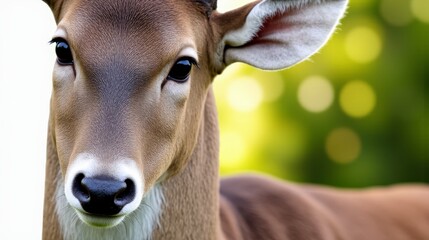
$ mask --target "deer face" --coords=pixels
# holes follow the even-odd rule
[[[87,1],[65,2],[53,41],[56,45],[57,61],[54,67],[52,105],[52,116],[55,128],[55,139],[66,198],[84,222],[97,226],[113,226],[120,222],[124,216],[133,211],[139,206],[144,194],[159,180],[180,171],[191,153],[199,126],[201,109],[210,81],[210,73],[207,69],[207,61],[198,54],[207,50],[206,40],[201,38],[208,29],[205,24],[207,20],[203,7],[194,2],[162,1],[132,1]]]
[[[121,222],[125,216],[137,209],[155,184],[181,171],[186,165],[196,143],[208,89],[215,74],[221,72],[228,64],[239,61],[264,69],[282,69],[301,61],[315,52],[325,43],[344,11],[347,0],[302,0],[290,1],[272,0],[258,1],[222,15],[214,11],[216,0],[167,0],[159,1],[137,0],[47,0],[57,20],[58,28],[52,40],[56,45],[58,59],[54,69],[51,120],[54,134],[53,138],[58,156],[62,181],[66,198],[82,221],[94,226],[111,227]]]

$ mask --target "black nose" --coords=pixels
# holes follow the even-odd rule
[[[79,200],[84,210],[90,214],[101,215],[113,215],[118,214],[125,205],[133,201],[135,194],[135,185],[132,180],[128,179],[124,181],[119,181],[112,178],[103,176],[95,177],[85,177],[84,174],[78,174],[73,181],[72,190],[73,195]]]

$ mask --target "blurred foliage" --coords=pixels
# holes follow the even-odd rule
[[[320,52],[308,60],[292,68],[277,72],[265,72],[243,64],[234,64],[215,80],[214,86],[219,110],[221,134],[221,175],[242,172],[263,172],[292,181],[326,184],[343,187],[358,187],[406,182],[429,182],[429,110],[428,106],[429,56],[429,0],[351,0],[347,14],[334,36]]]

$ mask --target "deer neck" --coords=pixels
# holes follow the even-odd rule
[[[162,190],[164,194],[164,204],[160,221],[160,227],[154,232],[153,239],[216,239],[219,226],[219,201],[218,197],[219,193],[218,168],[218,128],[216,107],[212,90],[210,89],[207,95],[203,117],[200,126],[197,143],[188,164],[182,172],[162,183]]]
[[[43,226],[42,239],[62,239],[62,236],[60,227],[55,209],[56,201],[55,197],[56,195],[57,181],[61,180],[59,179],[60,170],[59,161],[57,153],[54,142],[54,128],[53,126],[52,113],[49,122],[48,130],[47,149],[47,157],[45,173],[45,188],[43,222]]]

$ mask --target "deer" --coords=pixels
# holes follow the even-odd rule
[[[196,239],[247,240],[251,239],[314,240],[356,240],[367,239],[382,240],[429,239],[429,188],[423,184],[407,184],[356,190],[340,190],[332,187],[284,182],[271,177],[248,174],[220,179],[218,162],[219,148],[219,134],[217,112],[212,87],[213,79],[232,63],[242,62],[264,70],[278,70],[290,67],[308,58],[319,50],[331,36],[347,8],[347,0],[270,0],[256,1],[224,13],[217,12],[217,0],[44,0],[53,12],[57,27],[52,39],[57,57],[54,67],[48,133],[43,228],[43,240],[74,239]]]

